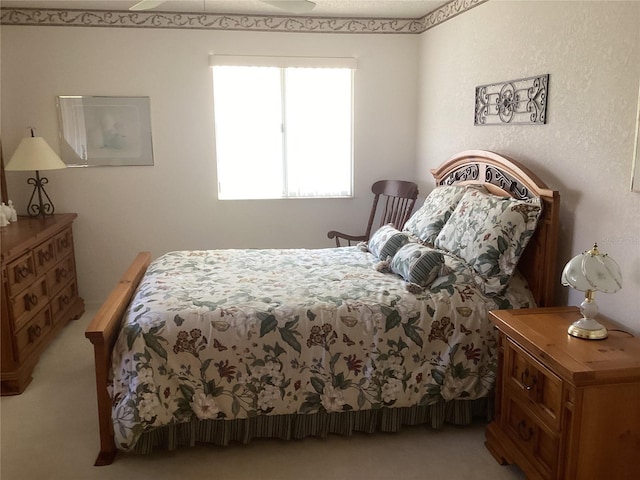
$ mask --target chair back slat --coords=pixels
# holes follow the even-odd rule
[[[395,180],[382,180],[374,183],[371,190],[374,195],[373,202],[367,225],[366,231],[364,235],[349,235],[335,231],[328,232],[328,238],[335,238],[336,246],[340,247],[340,238],[346,240],[349,246],[356,242],[366,241],[370,238],[372,231],[372,227],[376,218],[380,218],[380,226],[391,223],[396,229],[401,230],[406,222],[410,217],[414,207],[418,194],[418,187],[414,182]],[[380,205],[381,212],[377,212]]]
[[[379,215],[380,221],[380,226],[387,224],[393,224],[396,229],[401,230],[412,213],[418,194],[418,186],[413,182],[394,180],[384,180],[373,183],[372,191],[375,195],[369,222],[365,236],[369,239],[372,232],[372,227],[378,205],[382,203],[381,212]],[[379,202],[382,197],[383,202]]]

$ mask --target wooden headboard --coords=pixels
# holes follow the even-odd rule
[[[437,168],[431,171],[437,185],[448,185],[464,183],[483,184],[490,192],[500,195],[523,199],[538,197],[543,201],[543,211],[536,230],[518,264],[518,269],[526,279],[539,307],[555,306],[554,291],[559,279],[556,274],[556,263],[559,226],[559,192],[548,188],[536,175],[513,159],[492,152],[480,150],[469,150],[454,155]]]

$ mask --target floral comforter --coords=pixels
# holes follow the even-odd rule
[[[533,306],[533,300],[520,275],[515,275],[505,296],[486,298],[477,290],[467,266],[446,255],[447,270],[423,293],[409,293],[403,280],[395,274],[378,272],[374,267],[378,260],[371,254],[352,247],[312,250],[225,250],[172,252],[152,262],[128,311],[113,353],[113,418],[116,443],[123,451],[132,449],[141,433],[155,427],[198,419],[238,419],[259,415],[302,414],[431,404],[441,400],[472,399],[486,396],[493,386],[496,366],[496,337],[486,317],[489,309]]]

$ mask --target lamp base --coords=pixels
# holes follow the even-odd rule
[[[583,318],[571,324],[568,330],[568,334],[578,338],[593,340],[601,340],[607,338],[608,334],[607,329],[595,320],[593,319]]]
[[[36,178],[29,178],[27,183],[34,186],[34,188],[30,198],[27,210],[30,217],[43,217],[54,215],[54,206],[49,196],[44,189],[44,185],[48,184],[48,179],[45,177],[40,177],[39,171],[35,170]],[[38,202],[34,201],[37,193]]]

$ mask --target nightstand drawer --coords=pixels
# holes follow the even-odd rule
[[[527,458],[538,467],[540,471],[544,471],[545,478],[555,478],[558,460],[559,442],[559,435],[540,423],[521,406],[519,400],[507,390],[504,405],[504,428],[507,434]]]
[[[562,402],[562,380],[527,353],[510,339],[507,339],[505,351],[505,367],[504,372],[505,380],[521,398],[526,399],[527,405],[554,431],[559,431]]]

